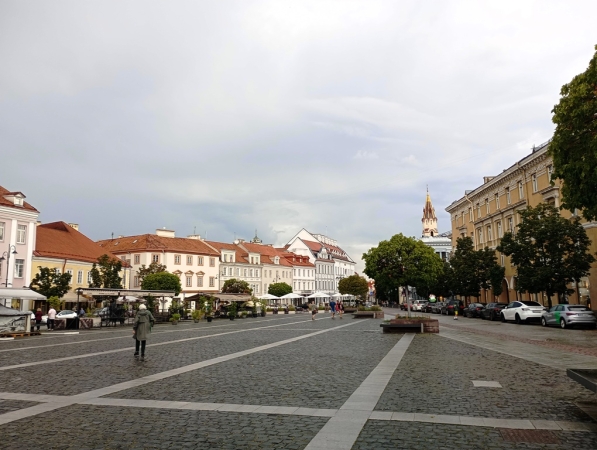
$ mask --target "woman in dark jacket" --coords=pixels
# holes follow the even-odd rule
[[[147,310],[145,305],[141,304],[135,318],[133,334],[136,340],[136,349],[134,354],[135,358],[139,357],[139,350],[141,346],[141,361],[145,361],[145,354],[146,342],[151,332],[151,328],[155,321],[153,315]]]
[[[42,319],[42,313],[41,308],[38,308],[35,313],[35,319],[37,330],[38,331],[40,331],[40,326]]]

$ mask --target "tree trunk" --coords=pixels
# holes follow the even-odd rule
[[[552,306],[551,294],[549,293],[547,293],[548,299],[548,307],[551,308]]]

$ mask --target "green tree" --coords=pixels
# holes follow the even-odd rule
[[[62,305],[63,303],[59,297],[55,296],[50,296],[52,297],[48,297],[48,305],[58,311],[62,309]]]
[[[452,267],[449,263],[444,261],[442,269],[435,279],[432,280],[430,286],[420,286],[417,290],[417,295],[428,298],[432,293],[437,297],[442,297],[447,298],[452,294],[453,288],[452,289],[454,275]]]
[[[243,280],[235,279],[237,278],[233,278],[225,281],[222,287],[222,293],[234,293],[251,294],[252,290],[247,282]]]
[[[280,297],[287,294],[292,293],[292,287],[286,283],[284,282],[280,282],[278,283],[274,283],[268,286],[268,293],[275,296]]]
[[[115,289],[122,288],[122,279],[119,274],[122,269],[122,261],[104,254],[98,258],[98,262],[94,263],[90,272],[92,281],[89,286],[91,288],[113,288]]]
[[[69,285],[72,277],[71,274],[67,273],[59,274],[57,269],[38,266],[39,271],[30,283],[30,288],[35,291],[47,297],[47,298],[54,297],[62,298],[70,289]]]
[[[338,288],[339,292],[344,295],[346,294],[353,295],[362,300],[365,300],[368,292],[368,287],[367,280],[357,274],[350,275],[352,276],[344,278],[339,281]]]
[[[495,251],[489,248],[485,248],[476,252],[477,253],[478,267],[478,274],[480,282],[480,286],[485,290],[492,289],[493,295],[498,297],[502,292],[502,281],[505,274],[505,269],[498,264]]]
[[[378,246],[371,249],[362,256],[365,263],[365,274],[376,281],[376,285],[381,284],[389,293],[404,286],[412,286],[418,289],[427,287],[437,278],[443,267],[443,263],[440,257],[428,246],[416,239],[405,236],[401,234],[394,235],[390,240],[380,242]]]
[[[561,206],[571,211],[577,208],[583,212],[584,217],[588,220],[597,220],[597,214],[597,148],[597,46],[594,47],[596,51],[586,71],[574,77],[570,83],[564,85],[561,89],[561,98],[558,104],[554,106],[552,120],[556,126],[552,140],[549,146],[549,152],[553,158],[554,168],[552,180],[559,179],[563,180],[562,192],[563,202]]]
[[[141,265],[141,266],[137,271],[137,276],[138,274],[140,280],[142,281],[147,275],[152,274],[163,272],[166,272],[166,266],[158,263],[156,262],[152,262],[149,266],[145,266],[145,264]]]
[[[478,298],[480,295],[480,290],[482,279],[478,265],[478,258],[479,254],[475,251],[472,239],[469,237],[461,237],[457,239],[456,248],[450,262],[453,269],[453,275],[452,286],[454,294],[460,295],[466,297],[473,296]]]
[[[177,296],[182,289],[180,279],[177,275],[167,272],[158,272],[146,275],[141,282],[142,289],[147,290],[157,290],[174,291]]]
[[[517,271],[517,289],[532,293],[547,292],[549,306],[553,305],[550,298],[555,294],[562,295],[573,291],[568,288],[569,284],[587,275],[595,258],[589,251],[590,241],[578,217],[569,220],[561,216],[558,210],[553,206],[546,204],[540,204],[535,207],[529,207],[521,213],[522,221],[517,227],[517,233],[506,232],[497,249],[506,255],[511,256],[511,260]]]

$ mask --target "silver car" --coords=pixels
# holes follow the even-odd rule
[[[577,305],[561,304],[552,307],[547,311],[542,314],[541,323],[543,326],[554,325],[558,325],[562,328],[570,327],[574,325],[586,325],[596,329],[597,325],[597,319],[594,313],[587,307],[583,305]]]
[[[422,311],[424,306],[428,303],[428,300],[415,300],[415,301],[412,305],[412,310],[415,311]]]

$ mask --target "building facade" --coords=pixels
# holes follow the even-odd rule
[[[464,196],[452,203],[446,210],[451,216],[452,232],[452,245],[456,248],[456,240],[460,237],[468,236],[472,238],[476,250],[487,247],[495,249],[506,231],[516,232],[516,227],[521,221],[520,211],[530,206],[536,206],[540,203],[549,203],[559,208],[561,181],[550,182],[553,166],[552,158],[547,154],[549,142],[533,149],[532,153],[511,166],[495,177],[488,176],[484,178],[483,184],[472,190],[466,191]],[[497,253],[498,262],[505,267],[505,275],[502,285],[503,291],[499,299],[502,303],[518,299],[535,300],[547,305],[547,297],[543,294],[519,293],[516,289],[516,269],[510,264],[510,257]],[[591,297],[597,298],[597,266],[593,265],[589,276],[578,281],[578,286],[571,286],[576,292],[569,297],[570,303],[586,304]],[[597,222],[583,223],[591,242],[591,253],[597,252]],[[492,292],[482,292],[481,302],[488,302],[493,300]],[[569,218],[578,212],[562,211],[562,216]]]
[[[439,234],[438,229],[438,221],[428,190],[427,192],[426,201],[423,209],[422,224],[422,234],[421,241],[433,249],[436,254],[445,261],[449,259],[452,249],[451,232]]]

